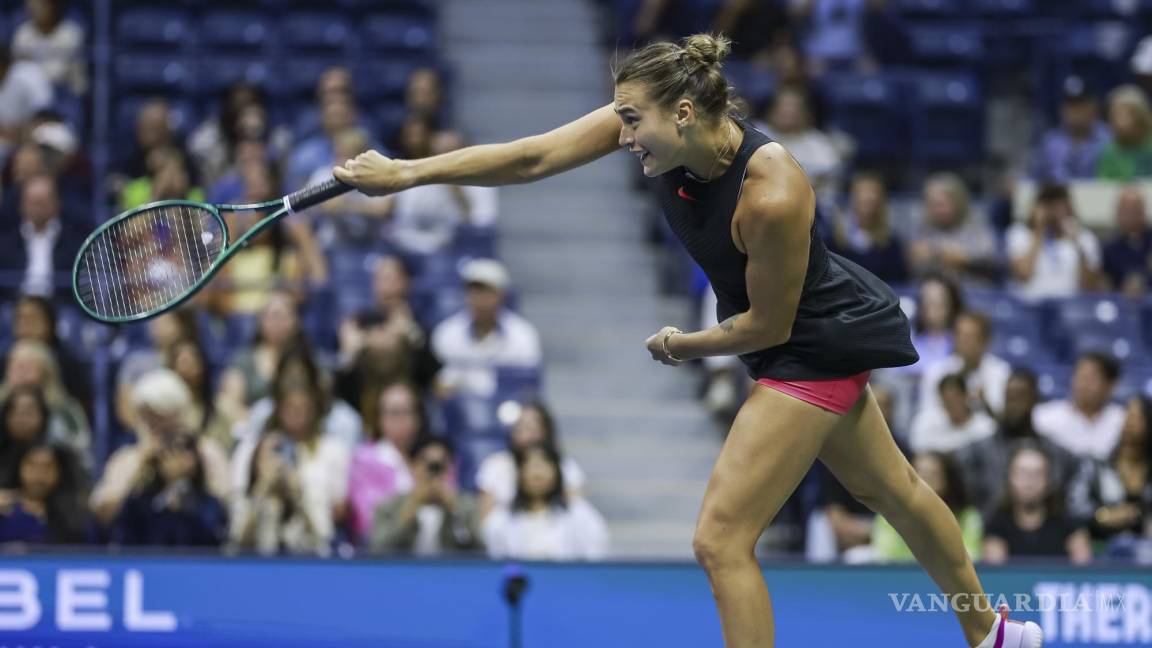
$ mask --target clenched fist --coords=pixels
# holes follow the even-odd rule
[[[338,166],[333,169],[333,176],[339,180],[353,186],[364,194],[372,196],[388,195],[411,187],[404,179],[405,162],[386,157],[376,151],[370,150],[346,161],[342,166]]]

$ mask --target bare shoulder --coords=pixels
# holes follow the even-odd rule
[[[770,142],[756,150],[749,160],[739,202],[736,209],[736,225],[746,225],[761,224],[768,220],[776,225],[793,225],[807,229],[814,218],[815,195],[810,183],[803,170],[787,150],[777,142]]]

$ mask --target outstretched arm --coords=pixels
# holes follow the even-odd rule
[[[472,146],[433,157],[411,160],[394,160],[370,150],[334,169],[333,176],[369,195],[382,195],[425,184],[445,184],[495,186],[532,182],[582,165],[604,156],[619,147],[620,122],[612,106],[608,105],[549,132],[503,143]]]

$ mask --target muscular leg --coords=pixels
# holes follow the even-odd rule
[[[840,420],[839,416],[757,384],[741,408],[715,465],[706,490],[693,544],[696,558],[707,572],[717,604],[726,648],[771,648],[774,644],[774,622],[769,595],[754,550],[756,541],[815,460],[828,435]]]
[[[945,594],[983,595],[984,591],[963,545],[961,532],[952,512],[934,492],[919,477],[897,447],[869,389],[854,408],[828,438],[819,458],[854,497],[874,511],[884,516],[905,541],[919,562]],[[978,611],[970,604],[968,612],[956,612],[969,644],[974,646],[984,639],[993,623],[994,613],[985,606]]]

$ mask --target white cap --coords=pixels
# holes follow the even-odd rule
[[[65,156],[71,155],[77,151],[77,140],[75,135],[65,124],[57,122],[46,122],[34,128],[30,134],[31,139],[38,144],[51,148]]]
[[[506,289],[510,282],[509,275],[503,264],[498,261],[491,259],[480,258],[470,260],[464,264],[461,270],[461,276],[464,282],[470,284],[479,284],[502,291]]]
[[[1130,61],[1131,68],[1132,72],[1138,75],[1152,75],[1152,36],[1141,39]]]
[[[136,408],[145,407],[162,416],[175,415],[183,412],[191,406],[192,400],[190,391],[181,377],[169,369],[160,368],[150,371],[142,376],[133,387],[131,395],[133,404]]]

